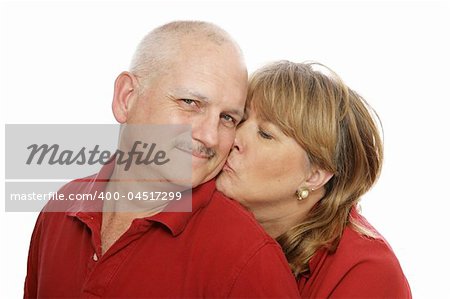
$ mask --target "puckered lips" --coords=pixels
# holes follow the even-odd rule
[[[230,164],[229,160],[227,160],[223,167],[224,172],[225,171],[234,173],[234,170],[231,164]]]

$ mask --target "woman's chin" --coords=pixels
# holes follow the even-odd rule
[[[226,171],[222,170],[218,176],[217,177],[216,182],[216,186],[217,190],[221,192],[227,196],[229,198],[232,192],[231,191],[232,187],[230,174]]]

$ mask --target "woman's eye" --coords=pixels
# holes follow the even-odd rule
[[[259,128],[258,133],[262,138],[267,139],[272,139],[273,137],[269,134],[260,129]]]

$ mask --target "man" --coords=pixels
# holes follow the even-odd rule
[[[118,122],[124,124],[188,124],[192,126],[192,145],[184,150],[189,150],[192,160],[192,212],[165,212],[166,204],[155,205],[146,210],[114,212],[92,212],[69,210],[63,213],[40,213],[31,241],[24,297],[127,297],[140,298],[165,297],[298,297],[296,284],[278,244],[264,233],[247,211],[215,190],[214,177],[222,167],[234,140],[236,126],[243,119],[247,82],[247,74],[240,50],[226,32],[214,25],[202,22],[172,22],[156,29],[146,36],[137,49],[130,71],[119,75],[115,84],[113,111]],[[107,178],[111,182],[124,177],[121,168],[104,167],[97,176],[82,180],[82,184],[69,183],[61,189],[62,193],[87,193],[97,191],[120,192],[125,191],[110,183],[98,184],[97,179]]]

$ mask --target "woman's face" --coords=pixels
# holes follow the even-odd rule
[[[287,209],[298,203],[295,193],[298,188],[302,187],[310,174],[311,168],[306,152],[294,139],[285,135],[278,127],[271,123],[259,120],[255,112],[250,109],[248,119],[238,128],[233,148],[223,169],[217,180],[217,189],[229,197],[234,199],[250,209],[267,206]]]

